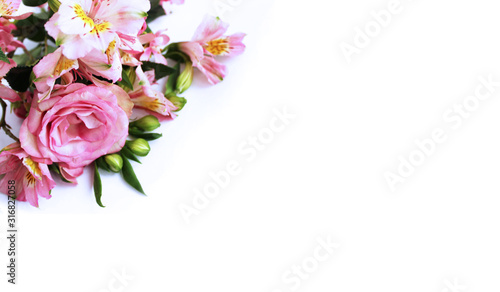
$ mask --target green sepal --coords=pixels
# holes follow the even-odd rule
[[[64,178],[60,171],[59,165],[56,163],[54,163],[48,166],[49,170],[55,172],[60,177],[63,182],[68,183],[73,183]]]
[[[100,168],[109,172],[111,172],[110,168],[109,167],[106,162],[105,163],[104,157],[99,157],[95,162],[99,168]]]
[[[120,152],[124,157],[139,163],[142,164],[136,155],[125,145]]]

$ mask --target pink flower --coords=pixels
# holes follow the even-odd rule
[[[33,72],[36,78],[34,82],[38,92],[38,100],[42,101],[49,97],[54,87],[56,80],[65,74],[69,72],[74,69],[79,69],[78,60],[71,60],[62,55],[62,49],[60,48],[53,53],[49,54],[42,58],[38,64],[33,68]]]
[[[167,65],[167,59],[162,55],[162,51],[171,39],[165,34],[165,30],[161,30],[154,34],[150,33],[141,35],[139,39],[142,44],[146,46],[143,52],[140,57],[140,61],[149,61],[152,55],[154,56],[154,62],[162,64]]]
[[[0,98],[7,100],[13,103],[16,102],[20,102],[21,100],[21,99],[18,93],[10,88],[2,84],[0,84]]]
[[[208,56],[204,58],[195,66],[207,77],[208,81],[212,84],[216,84],[223,80],[227,74],[227,70],[226,66],[216,61],[213,57]]]
[[[21,126],[20,135],[21,145],[33,159],[43,163],[56,162],[69,173],[76,169],[86,166],[102,155],[119,151],[123,146],[128,135],[128,117],[124,110],[119,106],[116,95],[107,89],[94,86],[87,86],[83,84],[73,84],[68,86],[57,86],[50,97],[46,101],[38,102],[37,98],[33,102],[29,115]]]
[[[211,84],[216,84],[222,81],[225,77],[227,73],[226,66],[216,61],[213,56],[204,54],[204,49],[199,43],[195,42],[182,42],[178,44],[178,49],[188,55],[192,62],[194,67],[198,68],[207,78]]]
[[[105,52],[113,41],[117,42],[116,46],[119,47],[123,44],[128,44],[133,43],[142,27],[148,10],[150,9],[150,2],[146,0],[125,1],[121,0],[68,0],[62,2],[57,13],[54,14],[45,26],[49,35],[53,37],[63,48],[63,55],[70,59],[82,58],[95,49],[101,52]]]
[[[0,192],[8,194],[8,185],[14,185],[16,193],[16,199],[20,201],[27,201],[33,206],[38,207],[38,197],[51,198],[50,191],[55,187],[55,183],[52,178],[49,170],[46,164],[35,162],[21,147],[18,143],[14,143],[3,149],[0,155],[0,175],[4,175],[0,182]]]
[[[73,70],[76,70],[88,80],[93,81],[92,75],[100,76],[115,82],[121,79],[122,66],[121,65],[121,58],[118,51],[115,47],[110,45],[110,49],[107,50],[107,54],[102,54],[94,50],[93,53],[76,60],[69,59],[62,54],[62,49],[60,48],[53,53],[47,55],[34,67],[33,71],[36,77],[34,83],[38,91],[39,100],[45,100],[51,93],[57,79],[63,76]],[[69,82],[63,84],[71,83],[72,79],[68,77]]]
[[[6,0],[0,0],[0,16],[9,16],[16,12],[19,8],[21,1],[22,0],[10,0],[12,1]]]
[[[2,30],[4,29],[0,29],[0,46],[2,49],[4,53],[9,53],[16,50],[18,48],[23,48],[25,47],[23,43],[17,40],[15,40],[13,35],[7,30],[9,29]]]
[[[234,56],[244,52],[245,46],[242,41],[246,34],[239,33],[229,36],[223,36],[228,28],[228,24],[223,22],[218,18],[210,16],[206,16],[194,35],[193,40],[189,42],[183,42],[178,44],[179,49],[190,57],[194,67],[198,68],[208,79],[211,84],[216,84],[223,80],[227,73],[226,67],[215,60],[214,56]]]
[[[2,17],[0,17],[0,30],[4,30],[8,32],[9,33],[13,30],[17,29],[16,25],[8,20]]]
[[[11,27],[4,26],[0,26],[6,29],[0,29],[0,47],[5,54],[9,53],[14,51],[20,47],[24,48],[24,45],[20,42],[14,39],[13,35],[10,32]],[[16,64],[10,57],[8,62],[0,61],[0,78],[4,77],[12,68],[16,66]]]
[[[22,0],[0,0],[0,16],[9,19],[15,19],[17,20],[24,19],[30,16],[33,13],[28,13],[21,15],[15,16],[13,15],[19,8],[21,1]]]
[[[246,34],[242,33],[237,33],[230,36],[224,36],[224,35],[230,25],[220,20],[219,18],[207,15],[197,29],[193,38],[193,41],[199,43],[204,49],[206,54],[209,54],[215,56],[233,56],[238,55],[244,52],[245,46],[242,41]]]
[[[27,92],[21,92],[18,94],[18,98],[15,102],[11,100],[11,108],[16,116],[23,120],[27,117],[28,111],[31,106],[31,104],[33,97],[33,93],[29,91],[25,91]]]
[[[163,93],[155,90],[152,85],[154,81],[154,71],[147,71],[145,74],[140,66],[136,70],[136,75],[137,75],[133,91],[129,92],[130,100],[134,103],[135,107],[145,109],[151,114],[155,115],[160,121],[171,119],[175,117],[173,111],[177,110],[177,107],[165,97]]]
[[[13,60],[9,58],[9,63],[2,61],[0,61],[0,78],[1,78],[5,77],[10,70],[16,66],[16,64]]]

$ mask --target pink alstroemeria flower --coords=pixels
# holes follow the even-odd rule
[[[154,71],[148,71],[144,73],[140,65],[136,70],[136,78],[133,91],[129,92],[130,100],[134,103],[135,107],[147,110],[151,114],[155,115],[160,121],[168,120],[175,117],[174,111],[178,108],[162,94],[164,93],[158,91],[153,88],[154,75]]]
[[[14,39],[14,37],[8,29],[4,30],[0,28],[0,46],[5,54],[9,53],[16,50],[18,48],[25,48],[24,44],[18,40]]]
[[[207,78],[209,82],[214,85],[222,81],[225,77],[227,73],[227,69],[226,66],[216,61],[213,56],[204,54],[204,49],[199,43],[195,42],[182,42],[178,44],[178,49],[188,55],[192,62],[194,67],[198,68]]]
[[[21,0],[11,0],[13,1],[5,0],[0,0],[0,16],[4,17],[5,16],[10,16],[18,10],[21,2]]]
[[[165,46],[169,43],[170,39],[165,33],[166,30],[160,30],[154,34],[152,33],[144,34],[139,37],[141,44],[145,45],[144,52],[140,55],[139,60],[142,61],[149,61],[152,55],[154,56],[154,62],[162,64],[167,65],[167,59],[162,55],[162,51]]]
[[[0,47],[5,54],[15,51],[18,48],[23,48],[25,47],[22,42],[15,40],[11,32],[12,27],[4,25],[0,25]],[[0,61],[0,78],[4,77],[10,70],[12,68],[16,66],[16,64],[10,57],[8,62]]]
[[[228,24],[215,17],[207,15],[202,22],[195,33],[192,41],[188,42],[182,42],[177,45],[179,49],[190,57],[194,67],[198,68],[208,79],[211,84],[216,84],[223,80],[227,72],[226,67],[215,60],[214,56],[234,56],[244,52],[246,46],[242,43],[245,33],[239,33],[228,36],[223,36],[228,28]]]
[[[15,185],[16,199],[20,201],[27,201],[33,206],[38,207],[38,197],[51,198],[50,191],[55,187],[55,183],[46,164],[35,162],[21,147],[19,143],[14,143],[3,149],[0,155],[0,175],[4,175],[0,182],[0,191],[8,195],[8,185]]]
[[[30,16],[33,13],[27,13],[20,15],[15,16],[13,15],[19,8],[21,1],[22,0],[0,0],[0,16],[7,19],[13,19],[17,20],[24,19]]]
[[[17,29],[16,25],[8,20],[2,17],[0,17],[0,30],[3,30],[8,32],[9,33],[13,30]]]
[[[122,78],[121,74],[122,70],[121,59],[119,52],[112,44],[104,55],[94,49],[91,54],[76,60],[69,59],[62,54],[63,50],[60,48],[44,57],[33,69],[36,78],[34,83],[39,93],[39,100],[42,101],[49,97],[57,79],[65,75],[69,75],[71,70],[76,70],[87,79],[93,81],[92,75],[100,76],[115,82]],[[66,82],[62,84],[67,84],[72,82]],[[72,81],[73,78],[68,79]]]
[[[192,40],[200,44],[204,49],[206,54],[209,54],[215,56],[235,56],[244,52],[245,46],[242,41],[246,34],[242,33],[237,33],[230,36],[224,36],[229,26],[229,24],[222,21],[217,17],[207,15],[202,22],[195,33]]]
[[[227,74],[227,67],[224,65],[216,61],[213,57],[209,56],[203,58],[196,67],[207,77],[208,81],[212,84],[216,84],[223,80]]]
[[[137,36],[143,25],[147,12],[150,8],[150,2],[146,0],[125,1],[121,0],[66,0],[61,2],[58,12],[54,14],[45,26],[49,35],[56,39],[57,44],[61,45],[63,49],[63,55],[70,59],[74,60],[86,56],[95,48],[104,54],[113,41],[117,42],[116,46],[119,47],[125,42],[129,46],[137,41]]]

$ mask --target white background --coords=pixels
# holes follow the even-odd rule
[[[473,292],[499,291],[500,253],[500,198],[500,89],[455,130],[443,120],[442,114],[475,92],[479,77],[491,74],[500,81],[500,6],[492,0],[459,1],[401,0],[402,11],[348,63],[340,48],[342,42],[353,44],[357,26],[362,29],[374,18],[369,12],[386,9],[391,0],[314,1],[244,0],[222,16],[231,24],[230,32],[246,32],[247,53],[225,61],[230,73],[224,82],[212,88],[200,75],[191,89],[185,93],[188,103],[177,120],[162,127],[164,138],[152,143],[152,153],[135,169],[149,197],[143,197],[124,184],[119,176],[103,175],[105,210],[95,205],[89,173],[81,178],[77,187],[56,187],[50,200],[41,199],[40,209],[19,203],[18,286],[7,285],[3,267],[0,288],[9,291],[111,291],[108,286],[124,268],[133,279],[114,291],[228,291],[274,292],[297,291]],[[413,140],[429,138],[436,127],[445,130],[448,139],[392,193],[383,175],[387,171],[397,172],[399,154],[406,158],[417,148]],[[189,40],[204,14],[215,12],[212,0],[188,0],[154,27],[168,27],[172,41]],[[213,180],[208,173],[222,171],[231,160],[239,161],[241,171],[188,225],[179,211],[179,204],[192,204],[196,188],[201,189]],[[238,146],[267,127],[277,111],[285,107],[297,117],[250,161],[238,151]],[[297,286],[283,281],[283,275],[310,257],[318,247],[317,239],[331,237],[341,245]],[[0,266],[7,264],[5,239],[1,241]],[[4,239],[6,200],[4,196],[0,228]]]

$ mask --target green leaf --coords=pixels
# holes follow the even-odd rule
[[[29,60],[29,57],[25,54],[21,54],[23,55],[14,55],[12,58],[16,64],[21,65],[26,65]]]
[[[36,42],[43,42],[47,36],[47,33],[44,27],[46,20],[31,15],[27,18],[16,22],[16,30],[12,31],[13,36],[18,37],[23,37]]]
[[[8,82],[10,86],[13,90],[21,92],[25,92],[28,90],[31,83],[30,79],[33,67],[23,67],[17,66],[19,67],[12,68],[7,74],[5,78]]]
[[[105,208],[101,201],[102,193],[102,184],[99,172],[97,165],[97,163],[94,163],[94,192],[96,200],[97,203],[100,207]]]
[[[151,9],[152,8],[159,6],[160,2],[160,0],[149,0],[151,5]]]
[[[54,13],[53,11],[49,9],[50,10],[43,10],[38,13],[34,14],[35,17],[39,19],[46,20],[50,19],[53,15]]]
[[[125,87],[124,89],[128,89],[128,90],[132,91],[134,87],[133,84],[130,79],[128,74],[128,70],[124,70],[126,69],[122,70],[122,80],[119,82],[118,83],[122,88]]]
[[[175,69],[162,64],[151,62],[147,61],[149,62],[143,62],[142,67],[144,71],[145,72],[150,70],[154,70],[155,72],[155,79],[158,80],[171,74],[175,72]]]
[[[158,6],[150,6],[153,7],[149,10],[147,19],[147,23],[149,23],[156,19],[157,18],[167,14],[165,12],[165,11],[161,5],[156,5]]]
[[[0,61],[6,62],[6,63],[10,64],[10,61],[3,51],[4,50],[0,49]]]
[[[36,7],[46,3],[48,1],[46,0],[24,0],[22,1],[24,5],[32,7]]]
[[[146,195],[143,190],[141,185],[136,176],[132,166],[127,158],[123,157],[123,163],[122,174],[126,182],[135,189],[141,193],[145,195]]]
[[[124,146],[121,151],[120,153],[127,158],[139,163],[142,164],[136,155],[126,146]]]

